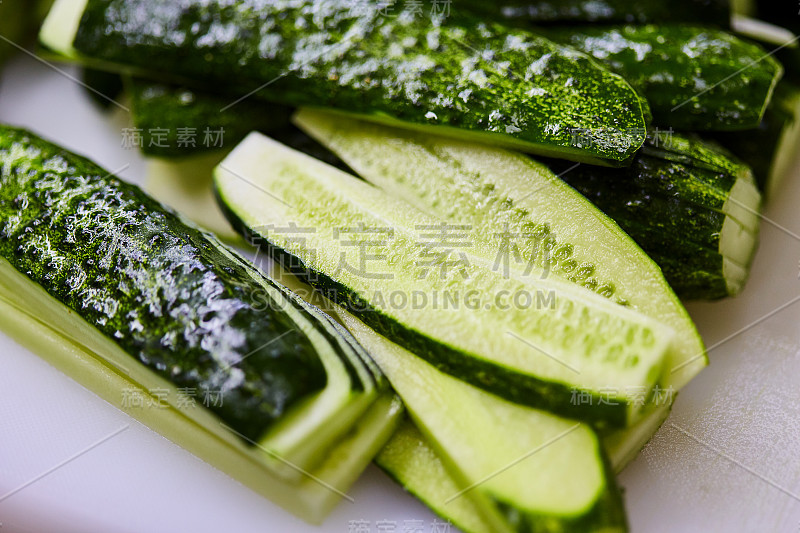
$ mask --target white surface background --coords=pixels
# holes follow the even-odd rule
[[[711,365],[680,394],[670,419],[642,454],[621,476],[633,532],[800,532],[800,301],[780,309],[800,296],[800,168],[796,171],[766,210],[761,245],[748,286],[739,298],[715,303],[699,303],[688,305],[710,349]],[[425,533],[434,531],[434,515],[372,466],[350,492],[356,504],[344,502],[320,529],[304,524],[109,405],[0,333],[0,533],[17,532],[154,532],[349,532],[351,520],[367,520],[375,532],[377,520],[396,521],[396,532],[403,533],[406,521],[423,520]],[[0,89],[0,122],[24,126],[77,152],[90,157],[112,172],[128,165],[120,176],[140,183],[145,169],[138,152],[121,148],[123,123],[101,115],[77,84],[43,64],[21,56],[3,74]],[[55,467],[99,440],[129,425],[123,432],[54,471]]]

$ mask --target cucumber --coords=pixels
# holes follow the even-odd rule
[[[419,238],[420,228],[436,228],[441,223],[349,175],[254,132],[215,169],[215,185],[221,204],[236,228],[247,233],[290,271],[301,274],[329,297],[355,311],[367,324],[453,375],[509,399],[562,414],[622,428],[635,422],[643,408],[635,399],[651,390],[661,377],[665,357],[673,337],[671,329],[643,315],[613,303],[579,286],[554,279],[539,279],[540,270],[530,277],[514,272],[509,278],[492,270],[489,262],[479,256],[445,251],[435,256]],[[590,405],[573,400],[577,391],[586,392],[595,401]]]
[[[598,293],[667,324],[678,333],[668,366],[682,368],[668,376],[667,385],[681,388],[707,364],[704,346],[690,318],[665,281],[657,266],[611,221],[542,165],[526,157],[499,149],[355,121],[312,110],[300,110],[293,119],[302,129],[337,155],[361,176],[394,197],[402,199],[430,215],[453,224],[469,225],[479,245],[471,248],[471,253],[481,253],[498,267],[526,268],[530,261],[546,262],[551,265],[550,275],[591,288]],[[505,258],[502,265],[497,264],[497,249],[515,247],[520,256]]]
[[[680,130],[709,131],[722,131],[752,129],[758,127],[774,88],[783,73],[783,67],[760,46],[743,41],[728,33],[711,28],[676,24],[609,27],[556,28],[544,32],[549,38],[586,52],[613,71],[621,75],[647,98],[653,114],[655,124]]]
[[[727,0],[673,0],[669,2],[626,0],[503,0],[495,2],[488,2],[477,0],[467,0],[459,3],[458,9],[466,7],[477,14],[489,17],[501,17],[506,21],[518,24],[602,24],[629,23],[636,24],[677,22],[706,23],[727,26],[730,16],[730,7]]]
[[[149,387],[136,381],[122,369],[109,364],[72,338],[58,333],[16,306],[7,302],[5,292],[0,294],[0,328],[18,342],[79,383],[97,394],[102,398],[196,456],[302,519],[318,525],[341,500],[343,495],[396,429],[403,416],[402,404],[394,395],[384,392],[352,430],[335,444],[320,464],[299,481],[290,481],[276,474],[257,451],[240,439],[214,433],[216,428],[198,423],[173,405],[162,408],[137,408],[125,403],[122,391],[139,391],[144,401],[157,404],[160,400],[149,394]]]
[[[480,517],[463,521],[472,527],[490,526],[485,531],[611,532],[627,530],[622,501],[597,436],[588,426],[508,402],[444,374],[411,353],[388,341],[346,312],[336,314],[370,352],[401,397],[410,415],[442,463],[437,464],[429,454],[421,450],[424,461],[433,461],[433,471],[416,471],[412,475],[432,479],[434,484],[424,489],[437,512],[443,510],[445,518],[456,517],[472,508],[480,512]],[[442,483],[439,477],[445,471],[452,476],[452,483]],[[451,508],[451,504],[467,495],[470,506],[459,503]],[[429,465],[415,463],[415,467],[424,468]]]
[[[386,445],[376,457],[375,462],[381,469],[408,492],[421,501],[437,514],[451,523],[465,533],[489,533],[493,531],[492,525],[484,518],[471,497],[467,494],[448,503],[444,503],[462,488],[455,480],[445,466],[437,453],[427,442],[424,436],[410,420],[404,420]]]
[[[410,420],[405,420],[375,459],[376,464],[407,491],[419,499],[439,515],[466,533],[490,533],[493,529],[470,500],[460,498],[445,504],[448,498],[459,491],[459,485],[450,474],[434,448],[428,443],[425,437]],[[669,407],[662,407],[651,416],[630,429],[603,439],[603,444],[609,455],[609,459],[615,472],[619,472],[630,462],[666,419],[669,412]]]
[[[610,173],[596,167],[579,167],[562,175],[564,180],[596,205],[615,221],[654,259],[677,294],[683,299],[714,299],[738,294],[745,283],[758,240],[761,197],[749,168],[718,146],[695,137],[674,134],[667,146],[646,146],[630,168]],[[565,171],[565,164],[551,160],[550,165],[556,173]]]
[[[327,450],[346,434],[385,387],[370,369],[371,362],[350,336],[344,335],[319,310],[305,304],[206,233],[201,232],[130,184],[125,184],[87,160],[17,128],[1,126],[0,135],[0,288],[7,302],[78,345],[89,355],[147,388],[166,390],[163,404],[176,410],[219,440],[256,442],[303,470],[322,464]],[[253,447],[250,459],[262,461],[278,475],[297,480],[301,472]],[[203,409],[181,399],[181,390],[205,395]],[[209,392],[218,396],[207,401]]]
[[[776,195],[786,176],[790,175],[800,137],[800,88],[786,80],[780,83],[760,125],[757,132],[730,132],[717,134],[714,138],[752,167],[757,182],[766,199],[772,198]]]
[[[525,31],[463,17],[416,18],[409,6],[397,6],[396,17],[386,17],[380,4],[342,0],[308,0],[286,4],[248,0],[236,3],[194,0],[177,4],[164,0],[57,0],[39,36],[46,47],[68,58],[165,79],[175,79],[234,92],[229,107],[251,95],[288,106],[310,105],[329,108],[373,120],[516,147],[525,151],[611,165],[625,164],[644,142],[646,103],[622,78],[601,68],[589,57]],[[583,130],[591,142],[575,143],[571,131]]]
[[[210,151],[229,150],[253,130],[268,132],[284,127],[288,124],[289,110],[283,107],[256,100],[245,100],[235,107],[223,110],[230,102],[230,98],[205,92],[200,92],[187,87],[148,81],[137,78],[128,78],[126,82],[127,92],[131,99],[132,117],[135,128],[139,129],[142,136],[141,150],[144,154],[165,158],[184,157]]]

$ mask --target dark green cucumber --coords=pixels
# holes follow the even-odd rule
[[[683,25],[648,25],[640,26],[561,28],[551,29],[544,32],[548,37],[586,52],[615,72],[621,75],[648,99],[656,125],[681,130],[739,130],[757,128],[774,88],[783,73],[782,66],[759,45],[743,41],[732,35],[712,28]]]
[[[111,367],[121,368],[139,384],[150,384],[172,392],[166,404],[180,404],[179,390],[217,394],[222,398],[204,403],[205,409],[184,409],[184,414],[221,438],[227,438],[223,423],[247,440],[256,441],[307,468],[323,461],[326,450],[349,430],[382,389],[360,350],[315,308],[307,305],[207,234],[196,229],[134,187],[117,179],[87,160],[17,128],[0,127],[0,272],[0,286],[6,300],[56,331],[71,336]],[[274,464],[276,472],[297,478],[298,472],[286,472],[285,465]]]
[[[289,270],[302,275],[331,298],[353,310],[372,327],[454,375],[510,399],[575,417],[617,426],[634,424],[644,406],[636,403],[637,390],[646,395],[661,378],[665,359],[673,334],[660,323],[573,284],[544,276],[540,268],[528,275],[516,271],[507,276],[493,270],[483,257],[448,250],[434,255],[420,239],[424,228],[436,228],[441,222],[347,174],[254,132],[227,157],[214,172],[217,193],[235,226],[246,232]],[[574,391],[584,391],[596,400],[591,405],[574,402]],[[411,297],[424,302],[410,305]],[[516,304],[504,298],[520,298]]]
[[[252,131],[270,132],[288,126],[289,109],[257,100],[246,100],[234,107],[222,110],[230,103],[230,98],[189,88],[150,81],[138,78],[128,78],[126,85],[131,101],[133,123],[142,136],[141,149],[147,155],[169,158],[190,156],[203,152],[230,149]]]
[[[482,16],[495,17],[516,24],[619,24],[623,23],[638,24],[673,22],[703,23],[727,26],[730,16],[730,7],[727,0],[674,0],[669,2],[626,0],[502,0],[491,2],[476,0],[467,0],[458,3],[457,10],[465,7]]]
[[[765,198],[773,198],[785,177],[790,173],[791,166],[795,159],[800,138],[800,89],[792,83],[787,81],[779,83],[774,96],[757,131],[720,133],[714,138],[752,167],[757,182]]]
[[[340,311],[338,317],[370,352],[404,402],[411,417],[434,451],[433,457],[421,450],[423,463],[413,463],[412,482],[427,503],[444,516],[486,532],[538,532],[581,533],[627,531],[627,525],[620,495],[598,437],[589,426],[505,401],[440,372],[413,354],[386,340],[350,314]],[[386,455],[385,449],[382,462],[392,461]],[[471,511],[478,515],[461,518]],[[415,470],[431,466],[432,470]],[[424,479],[425,487],[417,484]]]
[[[738,294],[746,280],[758,239],[761,197],[754,183],[750,169],[717,145],[695,138],[675,134],[664,144],[647,146],[629,168],[610,173],[596,167],[581,166],[563,174],[562,179],[583,194],[615,221],[655,260],[678,295],[686,299],[712,299]],[[564,172],[565,166],[556,160],[549,164],[555,172]]]
[[[463,17],[417,18],[408,7],[398,8],[396,17],[387,17],[379,4],[346,0],[314,0],[268,3],[252,0],[235,3],[193,0],[178,4],[165,0],[59,0],[49,15],[40,37],[48,48],[67,57],[164,78],[174,78],[235,91],[228,106],[236,105],[249,94],[289,106],[318,106],[410,128],[433,129],[444,134],[481,139],[537,153],[614,165],[627,162],[644,141],[646,104],[624,79],[601,68],[585,55],[531,33]],[[583,130],[593,142],[578,145],[571,134],[575,130]]]

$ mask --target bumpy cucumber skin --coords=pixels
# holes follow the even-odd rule
[[[209,407],[225,424],[256,441],[270,424],[303,397],[322,388],[326,382],[326,373],[310,341],[284,312],[271,305],[260,306],[266,294],[262,286],[251,277],[255,270],[240,258],[223,254],[213,237],[187,225],[140,190],[109,175],[93,163],[16,128],[0,126],[0,256],[154,372],[180,387],[222,392],[222,403],[209,402]]]
[[[484,0],[467,0],[468,7],[483,15],[501,17],[506,21],[522,24],[529,23],[543,24],[620,23],[639,24],[673,22],[696,22],[727,26],[730,18],[730,8],[728,0],[674,0],[667,2],[632,0],[502,0],[494,2],[488,2]],[[460,8],[466,3],[462,1],[458,4]]]
[[[306,267],[302,259],[291,254],[245,223],[227,204],[215,188],[215,193],[221,209],[233,227],[285,269],[321,292],[326,297],[355,315],[367,325],[444,372],[487,391],[517,403],[548,411],[569,418],[584,420],[600,427],[622,428],[628,426],[627,402],[601,402],[599,396],[592,398],[592,409],[587,409],[578,402],[564,401],[572,396],[575,389],[570,385],[540,380],[470,357],[444,343],[433,340],[405,326],[373,306],[349,287],[322,273]]]
[[[723,258],[719,251],[720,234],[726,215],[720,212],[736,179],[727,171],[736,170],[742,164],[726,157],[725,151],[718,151],[715,158],[716,147],[693,138],[675,135],[675,146],[685,147],[685,151],[673,147],[673,151],[650,146],[634,159],[633,165],[625,169],[605,169],[583,165],[567,172],[563,162],[547,161],[555,172],[562,172],[562,178],[620,225],[661,268],[669,283],[681,299],[718,299],[729,295],[723,273]]]
[[[776,83],[783,72],[782,66],[758,45],[743,41],[725,32],[709,28],[681,25],[649,25],[600,28],[591,27],[547,30],[544,35],[588,53],[627,80],[645,96],[650,104],[655,124],[690,131],[725,131],[757,128]]]
[[[234,3],[215,1],[88,0],[73,46],[83,57],[234,89],[240,96],[257,89],[256,95],[286,105],[327,107],[371,117],[396,119],[419,127],[444,126],[525,142],[551,152],[625,163],[643,143],[644,111],[638,94],[620,77],[598,67],[589,57],[525,31],[455,17],[439,20],[416,16],[398,7],[395,16],[383,16],[379,3],[344,0],[275,1],[267,3],[250,0]],[[576,147],[573,130],[587,130],[594,141],[588,146]]]
[[[176,85],[172,85],[136,78],[126,80],[126,87],[131,98],[132,116],[135,127],[140,129],[143,140],[141,148],[145,154],[169,158],[190,156],[201,152],[231,148],[252,131],[272,132],[288,125],[290,112],[288,108],[251,99],[245,100],[235,106],[224,110],[231,102],[231,98]],[[212,133],[222,131],[219,147],[206,139],[204,134],[207,130]],[[190,142],[180,136],[182,132],[190,132]],[[163,138],[156,137],[158,129],[166,134]]]

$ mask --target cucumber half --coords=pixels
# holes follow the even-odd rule
[[[648,104],[623,78],[604,69],[586,55],[526,31],[468,18],[466,11],[458,17],[435,17],[434,22],[417,19],[408,6],[397,6],[397,16],[387,17],[379,5],[341,0],[312,0],[283,4],[253,0],[240,0],[232,10],[225,2],[169,2],[93,0],[57,0],[39,36],[44,45],[53,52],[89,65],[222,91],[233,95],[225,110],[251,96],[287,106],[316,105],[378,121],[516,147],[521,150],[614,166],[625,165],[643,143]],[[213,19],[215,38],[205,42],[193,33]],[[580,130],[588,141],[575,143],[573,132]]]
[[[254,132],[222,162],[215,172],[216,193],[235,225],[259,238],[262,245],[289,270],[303,275],[328,296],[349,307],[371,326],[450,373],[514,401],[618,427],[628,426],[638,418],[650,390],[661,380],[665,356],[673,339],[672,331],[660,323],[567,282],[515,274],[507,278],[492,270],[486,260],[477,256],[447,254],[434,260],[435,274],[421,276],[420,261],[429,261],[428,248],[419,245],[415,227],[435,227],[439,222],[347,174]],[[357,271],[363,250],[370,258],[369,271]],[[530,302],[523,296],[516,307],[503,298],[512,295],[531,295]],[[582,391],[590,394],[594,402],[575,402],[575,394]],[[410,298],[418,296],[426,300],[422,305],[412,304]],[[436,303],[441,298],[451,302],[449,310]]]
[[[550,263],[550,275],[590,288],[614,301],[624,304],[672,327],[677,333],[667,366],[679,369],[666,377],[666,386],[681,388],[708,364],[704,346],[692,321],[664,278],[658,266],[611,220],[544,166],[520,155],[496,148],[374,125],[313,110],[304,109],[295,114],[294,121],[300,128],[338,156],[362,177],[390,195],[403,200],[439,220],[471,227],[473,237],[482,245],[469,248],[471,253],[482,253],[487,260],[495,262],[500,248],[514,246],[521,257],[506,259],[509,268],[524,269],[532,261]]]

